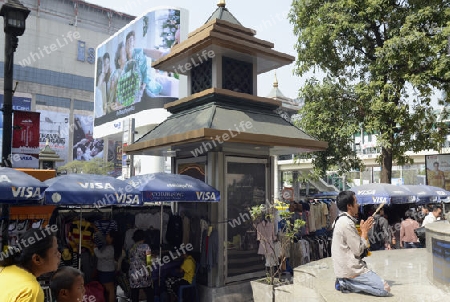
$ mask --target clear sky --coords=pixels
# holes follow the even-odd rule
[[[296,39],[293,33],[293,27],[288,21],[287,16],[290,9],[292,0],[261,1],[247,0],[226,0],[226,7],[239,21],[243,26],[251,28],[257,31],[256,37],[274,43],[274,49],[281,52],[297,57],[294,48]],[[189,32],[203,25],[217,7],[218,0],[85,0],[88,2],[129,14],[139,16],[151,8],[161,6],[173,6],[187,9],[189,12]],[[301,78],[293,75],[294,63],[279,69],[276,71],[280,89],[286,97],[297,98],[298,91],[304,82]],[[274,71],[258,75],[258,96],[266,96],[272,88],[274,80]]]

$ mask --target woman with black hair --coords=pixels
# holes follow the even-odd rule
[[[37,277],[50,272],[56,271],[60,263],[61,255],[58,249],[57,239],[55,238],[53,227],[48,226],[43,229],[31,229],[24,233],[19,240],[17,245],[9,248],[7,251],[1,253],[0,258],[0,285],[1,283],[0,298],[0,302],[44,302],[44,293],[37,279]]]
[[[107,298],[106,302],[112,302],[116,301],[115,288],[115,274],[116,270],[115,263],[115,255],[114,242],[117,236],[117,231],[110,231],[106,236],[106,246],[100,248],[98,247],[94,248],[94,253],[97,258],[97,262],[98,278],[100,283],[104,286],[106,293]]]
[[[400,247],[409,248],[419,248],[420,246],[419,240],[417,236],[414,231],[415,229],[419,228],[419,223],[415,220],[414,219],[414,212],[410,209],[405,212],[405,215],[406,219],[401,222],[400,233]]]

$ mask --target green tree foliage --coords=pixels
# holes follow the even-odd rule
[[[65,165],[58,168],[58,172],[67,171],[68,174],[77,173],[93,174],[100,175],[106,175],[114,170],[114,163],[105,161],[100,158],[95,158],[89,161],[74,161],[70,162]]]
[[[314,70],[326,75],[321,81],[311,77],[299,94],[306,100],[300,114],[299,126],[313,136],[330,144],[326,152],[313,154],[315,168],[323,175],[330,166],[337,166],[341,173],[360,165],[350,144],[353,140],[353,135],[363,127],[364,131],[376,134],[378,147],[382,148],[378,161],[382,167],[381,182],[390,182],[393,162],[402,165],[413,162],[404,151],[438,150],[443,141],[446,130],[439,120],[430,102],[437,91],[446,98],[438,100],[441,105],[447,104],[450,87],[450,58],[447,54],[450,31],[450,0],[436,0],[294,0],[289,17],[298,38],[296,45],[298,55],[295,74],[302,76]]]

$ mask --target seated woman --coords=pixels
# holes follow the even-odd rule
[[[184,260],[177,272],[175,272],[179,277],[174,276],[166,278],[166,283],[167,291],[171,297],[171,301],[176,301],[178,297],[178,291],[181,285],[187,285],[191,284],[195,275],[196,263],[193,257],[187,253],[182,255]]]

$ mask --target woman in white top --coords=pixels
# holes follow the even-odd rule
[[[110,231],[106,236],[106,245],[101,249],[96,247],[94,250],[95,255],[97,258],[97,262],[98,278],[100,283],[105,287],[107,298],[107,302],[116,302],[115,291],[115,275],[116,267],[115,269],[114,247],[113,243],[116,233],[115,231]]]

